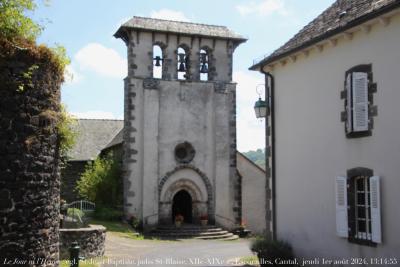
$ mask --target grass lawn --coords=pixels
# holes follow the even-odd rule
[[[109,221],[97,220],[94,219],[90,220],[89,224],[103,225],[107,230],[107,232],[113,233],[119,236],[124,237],[131,238],[136,240],[140,240],[144,239],[143,235],[141,235],[132,230],[132,228],[126,223],[121,222],[117,221]]]

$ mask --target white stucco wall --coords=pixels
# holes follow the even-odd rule
[[[246,225],[247,228],[256,234],[261,234],[267,229],[266,214],[266,173],[261,169],[240,153],[237,153],[237,167],[238,171],[241,176],[242,194],[242,219]]]
[[[280,239],[288,240],[294,247],[296,253],[303,256],[313,257],[320,256],[340,258],[361,257],[386,257],[399,256],[400,242],[400,233],[398,226],[400,221],[399,194],[400,183],[399,174],[400,150],[400,104],[400,81],[400,16],[396,15],[388,26],[378,23],[373,25],[370,32],[357,31],[351,40],[341,37],[335,47],[326,44],[322,52],[313,48],[308,57],[299,54],[296,62],[289,62],[285,65],[277,64],[271,73],[275,76],[276,160],[276,172],[277,234]],[[346,176],[346,170],[355,167],[364,167],[373,169],[375,175],[381,176],[381,195],[383,243],[375,247],[357,245],[335,235],[335,176]],[[378,108],[378,114],[374,119],[372,136],[352,139],[345,138],[344,124],[340,119],[340,114],[344,109],[344,103],[340,96],[344,83],[345,71],[358,64],[372,64],[373,79],[377,84],[377,91],[374,95],[374,103]]]

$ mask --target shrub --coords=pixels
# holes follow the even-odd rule
[[[96,203],[96,206],[105,207],[115,207],[121,205],[122,201],[122,190],[121,167],[119,162],[111,153],[103,157],[98,157],[93,163],[89,163],[85,168],[85,170],[81,176],[76,188],[80,196],[91,201]]]
[[[76,218],[74,217],[79,216],[81,218],[85,216],[85,214],[82,210],[75,208],[68,208],[67,213],[68,216],[71,217]]]
[[[123,212],[119,210],[108,207],[100,206],[101,207],[96,207],[96,209],[93,215],[94,218],[100,220],[113,221],[117,221],[121,220],[122,216],[123,216]]]
[[[138,230],[140,225],[140,221],[134,216],[132,216],[129,221],[131,225],[134,229]]]
[[[253,252],[257,253],[261,266],[271,266],[269,265],[278,266],[293,266],[290,264],[280,264],[276,261],[294,261],[294,255],[291,246],[287,242],[283,241],[275,241],[268,239],[264,237],[259,237],[253,241],[250,248]]]

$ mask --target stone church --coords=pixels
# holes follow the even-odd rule
[[[123,148],[124,182],[124,212],[127,217],[134,216],[143,222],[144,228],[160,224],[171,224],[177,214],[183,215],[185,223],[198,223],[200,216],[207,215],[210,222],[229,228],[240,223],[241,217],[240,177],[237,172],[236,151],[236,104],[235,94],[236,84],[232,82],[232,63],[234,49],[247,40],[223,26],[219,26],[136,17],[134,17],[119,28],[114,36],[123,40],[127,46],[128,66],[128,76],[124,79],[125,84]]]
[[[264,171],[236,150],[235,84],[232,80],[232,58],[235,48],[246,40],[225,27],[136,17],[120,27],[115,36],[127,43],[129,76],[125,79],[125,120],[109,120],[79,119],[76,124],[77,142],[69,153],[69,162],[62,174],[61,197],[69,202],[79,199],[75,191],[76,183],[88,162],[111,151],[123,162],[124,202],[124,212],[126,219],[134,216],[143,222],[145,228],[172,223],[177,213],[182,214],[186,223],[198,224],[201,216],[207,215],[210,223],[230,229],[243,222],[252,232],[261,234],[269,225],[266,212],[266,177]]]

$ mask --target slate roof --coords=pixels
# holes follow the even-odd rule
[[[116,136],[120,132],[123,127],[123,120],[90,119],[78,119],[76,126],[77,134],[77,139],[75,144],[73,148],[69,151],[68,155],[71,161],[85,161],[89,160],[94,159],[100,154],[101,150],[105,148]]]
[[[250,67],[250,70],[256,70],[261,66],[267,64],[291,54],[292,53],[330,37],[388,12],[400,6],[400,0],[338,0],[311,22],[286,43],[270,55],[266,57],[259,62]]]
[[[161,32],[167,32],[188,35],[200,36],[209,37],[209,36],[218,38],[229,39],[233,39],[242,42],[246,41],[247,39],[223,26],[209,25],[196,23],[175,21],[134,16],[134,17],[122,25],[114,35],[115,37],[119,38],[124,36],[125,29],[134,29]]]
[[[114,146],[119,145],[123,143],[123,129],[121,129],[117,134],[111,141],[111,142],[106,145],[102,150],[105,149],[110,148]]]

